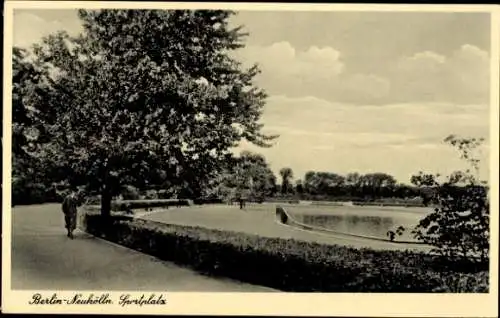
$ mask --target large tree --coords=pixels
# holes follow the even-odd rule
[[[359,181],[363,195],[372,197],[373,198],[378,198],[386,196],[390,196],[396,184],[396,179],[392,176],[388,174],[379,172],[377,173],[370,173],[360,176]]]
[[[282,194],[287,194],[293,190],[293,185],[292,187],[291,181],[293,178],[293,171],[292,169],[288,167],[283,167],[285,168],[280,169],[279,173],[282,179],[281,190]]]
[[[222,198],[229,200],[239,197],[250,198],[263,201],[268,196],[272,195],[276,186],[276,178],[265,159],[262,155],[246,151],[242,151],[240,156],[227,161],[227,168],[219,175],[211,192]]]
[[[12,70],[13,74],[12,97],[12,204],[27,203],[38,203],[43,202],[51,185],[51,176],[45,172],[50,170],[47,162],[36,157],[30,156],[30,150],[34,150],[33,147],[34,131],[38,128],[35,121],[30,118],[30,113],[32,110],[25,102],[27,97],[41,92],[47,88],[47,83],[43,79],[46,74],[45,69],[36,67],[31,61],[27,60],[28,54],[27,50],[19,48],[13,48]]]
[[[84,31],[75,38],[61,31],[43,39],[42,43],[34,47],[34,64],[49,71],[44,81],[50,84],[45,90],[28,94],[24,101],[31,108],[30,117],[36,124],[38,141],[31,153],[54,163],[55,175],[68,179],[71,185],[84,185],[101,193],[102,215],[109,215],[111,199],[125,184],[145,189],[153,183],[167,182],[177,184],[188,190],[184,195],[197,196],[218,169],[218,164],[227,159],[230,149],[244,139],[266,148],[274,137],[263,134],[259,122],[266,96],[265,92],[255,86],[253,79],[259,72],[257,65],[245,70],[241,63],[230,57],[230,52],[244,46],[241,28],[231,29],[227,23],[233,12],[217,10],[208,11],[164,10],[78,10]]]
[[[343,193],[343,189],[345,185],[346,179],[345,177],[336,173],[326,172],[318,172],[310,171],[305,174],[304,180],[305,186],[309,194],[322,195],[338,195]]]

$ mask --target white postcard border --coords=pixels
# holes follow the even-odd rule
[[[164,306],[133,306],[121,307],[118,303],[119,296],[128,292],[78,291],[11,291],[10,273],[11,253],[11,200],[10,196],[11,180],[11,98],[10,94],[4,94],[3,159],[3,187],[2,200],[3,204],[2,267],[2,311],[6,313],[48,313],[153,314],[230,315],[283,315],[306,316],[404,316],[435,317],[496,316],[498,308],[497,300],[498,290],[498,200],[499,90],[499,57],[500,21],[498,8],[494,6],[476,5],[400,5],[335,4],[276,4],[264,3],[254,4],[232,3],[190,3],[110,2],[90,1],[68,2],[46,1],[7,1],[4,8],[4,92],[11,92],[13,25],[13,8],[50,9],[89,8],[201,8],[224,8],[236,10],[283,10],[298,11],[302,10],[319,11],[337,10],[344,11],[402,11],[439,12],[492,12],[491,51],[491,145],[490,149],[491,199],[491,249],[490,294],[377,294],[359,293],[355,294],[331,293],[196,293],[164,292],[168,304]],[[60,297],[72,297],[75,293],[88,294],[98,294],[109,293],[111,299],[115,301],[114,305],[28,305],[34,293],[41,293],[47,297],[55,293]],[[129,292],[133,296],[161,294],[157,292]]]

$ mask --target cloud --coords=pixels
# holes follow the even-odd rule
[[[281,134],[272,149],[261,149],[243,142],[239,149],[246,149],[264,154],[275,172],[285,166],[290,166],[301,178],[307,170],[328,171],[346,174],[351,171],[366,172],[380,171],[393,174],[399,180],[408,182],[410,175],[419,171],[447,173],[465,167],[455,150],[443,142],[444,137],[452,133],[466,137],[485,137],[488,141],[489,131],[489,107],[481,104],[457,105],[450,103],[404,103],[380,105],[352,105],[330,101],[312,96],[294,98],[282,95],[269,97],[262,119],[265,132]],[[488,149],[484,148],[482,157],[486,165],[488,157]]]
[[[488,53],[474,46],[469,45],[465,45],[455,52],[448,62],[448,66],[451,78],[455,79],[457,88],[464,88],[464,90],[469,91],[474,97],[479,98],[483,96],[489,96],[490,84],[490,62]]]
[[[332,100],[365,103],[382,98],[390,92],[390,82],[384,78],[373,74],[346,73],[346,66],[339,51],[332,47],[327,46],[323,47],[312,46],[300,51],[296,49],[288,42],[278,42],[268,46],[249,46],[235,54],[235,57],[244,62],[246,66],[258,63],[262,71],[258,78],[259,85],[263,86],[270,94],[282,94],[293,97],[298,97],[310,95]]]
[[[34,14],[28,13],[21,13],[15,14],[14,23],[14,44],[23,47],[27,47],[38,41],[43,37],[55,31],[62,29],[63,25],[57,21],[46,21]]]
[[[334,91],[336,96],[341,96],[338,100],[353,103],[376,103],[388,96],[391,90],[391,84],[389,80],[372,74],[353,74],[351,75],[346,75],[338,79],[336,84],[336,88]]]
[[[385,105],[395,103],[422,102],[451,102],[457,104],[489,103],[489,53],[471,44],[463,44],[454,51],[445,50],[446,54],[434,52],[433,40],[427,43],[431,49],[427,49],[421,44],[413,46],[413,53],[398,57],[392,45],[378,46],[378,49],[366,47],[366,39],[360,43],[352,38],[346,45],[345,40],[331,38],[329,41],[305,41],[319,44],[298,46],[298,40],[280,35],[273,39],[284,38],[288,39],[261,45],[256,39],[251,44],[233,54],[247,65],[259,63],[263,72],[258,77],[258,84],[272,95],[285,95],[291,97],[313,96],[330,101],[363,105]],[[39,40],[44,36],[63,29],[73,34],[83,30],[75,12],[66,10],[16,10],[14,17],[14,44],[26,47]],[[467,39],[460,37],[453,45]],[[342,50],[329,44],[336,43]],[[371,66],[380,63],[380,68]],[[422,50],[415,50],[420,46]]]
[[[489,58],[488,53],[472,45],[465,44],[447,56],[430,51],[421,51],[409,56],[403,56],[390,62],[387,70],[384,74],[356,72],[351,72],[350,66],[343,61],[341,52],[333,47],[321,47],[314,46],[301,50],[296,49],[288,42],[279,42],[266,46],[250,46],[238,52],[236,57],[249,65],[258,62],[262,71],[258,78],[258,84],[265,88],[271,95],[285,95],[291,97],[315,96],[331,101],[359,104],[384,104],[408,102],[450,102],[463,104],[478,103],[489,103]],[[356,62],[350,59],[351,64]]]
[[[466,43],[447,57],[430,51],[421,52],[409,57],[404,57],[399,59],[391,77],[394,88],[393,93],[396,100],[427,101],[445,101],[459,103],[488,103],[490,86],[489,79],[489,57],[487,52]]]
[[[319,81],[330,81],[343,72],[344,65],[340,60],[340,52],[330,47],[311,47],[305,51],[297,51],[289,42],[278,42],[268,46],[250,46],[236,53],[238,58],[240,58],[248,64],[258,63],[263,71],[261,78],[271,90],[279,91],[289,85],[295,86],[315,84]]]
[[[43,37],[61,30],[65,30],[71,34],[74,34],[80,31],[82,27],[78,19],[75,19],[70,16],[67,20],[57,19],[45,19],[35,13],[37,11],[14,10],[13,44],[17,46],[28,48],[34,43],[39,42]],[[65,17],[63,14],[61,17]],[[39,12],[42,13],[43,10]]]
[[[372,134],[376,132],[395,133],[402,133],[419,136],[429,135],[440,138],[456,131],[474,135],[487,135],[489,130],[489,105],[480,104],[458,105],[450,103],[407,103],[387,104],[382,106],[364,105],[353,106],[345,103],[332,102],[312,96],[296,98],[292,98],[283,96],[272,96],[267,99],[267,106],[264,111],[263,121],[266,126],[276,126],[285,127],[312,132],[318,131],[322,133],[329,132],[347,133],[363,131]]]

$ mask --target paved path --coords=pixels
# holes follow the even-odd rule
[[[59,205],[47,204],[34,206],[21,206],[12,208],[12,289],[57,290],[106,290],[117,291],[122,290],[139,291],[143,290],[158,291],[233,292],[265,292],[274,290],[264,287],[247,284],[232,280],[208,277],[186,268],[181,267],[169,262],[164,262],[152,257],[94,237],[80,231],[76,231],[74,240],[68,239],[65,234],[63,216]]]

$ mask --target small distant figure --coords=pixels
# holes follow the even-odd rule
[[[83,194],[80,190],[76,191],[72,190],[69,195],[64,198],[62,205],[62,210],[65,216],[65,227],[67,230],[67,236],[73,240],[73,233],[76,228],[77,218],[77,208],[80,204],[81,198]]]
[[[125,209],[125,213],[128,215],[133,215],[134,213],[132,210],[130,205],[127,205]]]
[[[239,201],[240,209],[244,209],[246,206],[246,202],[244,198],[240,198],[238,199]]]
[[[395,238],[396,234],[394,231],[391,230],[386,233],[389,238],[390,241],[393,242]]]

